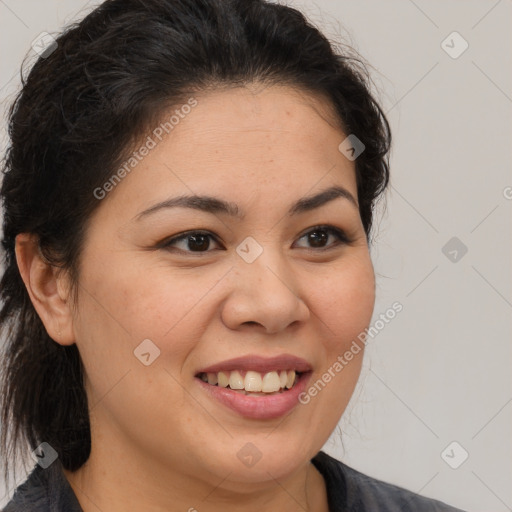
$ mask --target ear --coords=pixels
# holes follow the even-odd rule
[[[51,338],[61,345],[72,345],[75,341],[70,298],[68,273],[57,267],[50,264],[44,257],[40,249],[37,236],[30,233],[21,233],[16,236],[15,245],[15,251],[18,267],[32,303]]]

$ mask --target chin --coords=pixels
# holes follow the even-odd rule
[[[310,455],[304,451],[304,443],[300,441],[292,442],[288,440],[284,448],[283,441],[278,435],[274,440],[271,440],[272,433],[266,433],[259,436],[246,436],[236,439],[231,445],[230,450],[222,455],[222,475],[231,472],[229,480],[243,483],[262,483],[276,479],[280,480],[288,477],[304,464],[305,464],[316,454]],[[267,434],[271,438],[266,438]]]

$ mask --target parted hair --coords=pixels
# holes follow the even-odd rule
[[[388,122],[374,95],[368,67],[350,46],[333,43],[300,12],[291,7],[262,0],[107,0],[78,22],[68,26],[56,37],[56,47],[39,57],[28,72],[22,72],[22,84],[8,111],[8,145],[2,166],[3,175],[0,196],[3,218],[0,337],[3,343],[0,367],[0,446],[6,482],[21,453],[23,459],[43,441],[54,447],[64,468],[73,471],[81,467],[89,457],[91,444],[88,404],[84,384],[84,369],[76,344],[64,347],[50,338],[29,297],[18,268],[15,255],[15,237],[20,233],[33,233],[47,262],[69,272],[75,292],[79,277],[81,251],[88,219],[101,202],[92,192],[107,181],[133,147],[170,107],[183,103],[193,93],[257,83],[270,85],[285,84],[327,99],[345,134],[355,134],[366,148],[355,161],[359,211],[368,241],[376,203],[389,182],[389,153],[391,138]]]

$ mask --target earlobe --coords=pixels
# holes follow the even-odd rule
[[[49,263],[44,257],[40,249],[37,236],[30,233],[21,233],[16,236],[15,249],[16,259],[20,273],[32,303],[51,338],[61,345],[72,345],[75,341],[74,337],[72,317],[67,282],[63,283],[67,278],[67,274],[57,267]]]

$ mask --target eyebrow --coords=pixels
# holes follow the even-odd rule
[[[212,196],[188,195],[183,195],[160,202],[139,213],[134,220],[138,220],[163,209],[178,207],[190,208],[213,214],[223,213],[241,220],[246,216],[235,203],[229,202]],[[358,209],[359,207],[353,195],[347,190],[340,186],[334,186],[314,195],[302,198],[292,205],[286,214],[292,216],[316,209],[338,198],[346,199]]]

